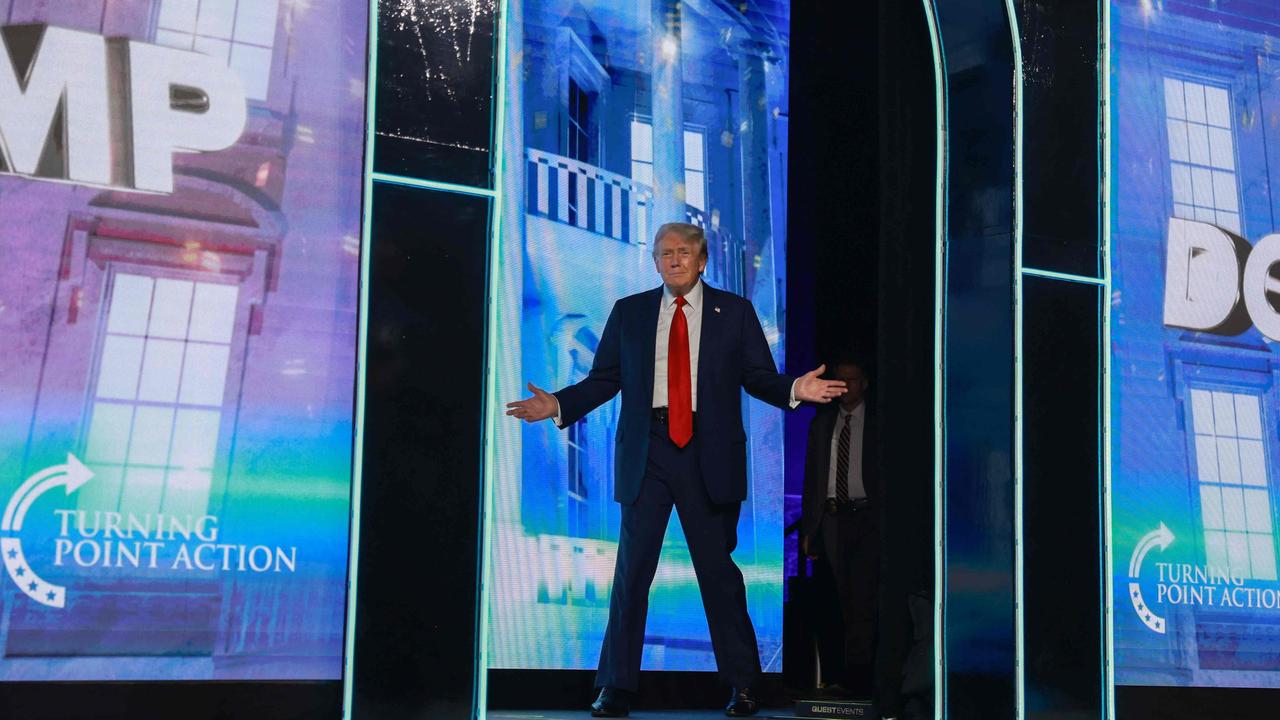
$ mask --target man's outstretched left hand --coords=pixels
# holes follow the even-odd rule
[[[845,393],[846,386],[843,381],[822,379],[820,376],[825,372],[826,368],[825,364],[799,377],[794,386],[795,400],[822,403],[827,403]]]

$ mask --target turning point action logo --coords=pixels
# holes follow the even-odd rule
[[[1129,564],[1129,575],[1130,579],[1128,584],[1130,600],[1139,618],[1148,628],[1157,633],[1164,634],[1166,629],[1166,620],[1158,615],[1148,606],[1143,598],[1139,582],[1143,560],[1152,548],[1158,546],[1162,552],[1174,541],[1174,535],[1162,522],[1159,528],[1148,533],[1136,545]]]
[[[1252,587],[1246,585],[1246,578],[1231,569],[1210,564],[1198,565],[1187,563],[1155,562],[1156,578],[1154,604],[1161,606],[1185,606],[1247,610],[1280,610],[1280,590],[1275,587],[1258,587],[1259,582],[1251,580]],[[1156,611],[1144,596],[1140,584],[1143,562],[1148,553],[1156,547],[1163,553],[1174,541],[1176,536],[1162,522],[1158,528],[1143,536],[1136,545],[1130,559],[1128,589],[1129,598],[1137,616],[1148,629],[1159,634],[1165,634],[1168,626],[1167,618]]]
[[[56,532],[52,539],[52,566],[57,567],[187,572],[295,573],[297,564],[297,547],[219,543],[220,529],[217,515],[185,516],[161,513],[138,514],[108,511],[55,509]],[[0,552],[9,577],[20,590],[31,599],[50,608],[65,608],[69,588],[44,580],[30,565],[22,536],[25,521],[34,503],[48,491],[60,489],[68,497],[94,478],[94,473],[69,452],[65,463],[52,466],[33,474],[12,494],[0,522]]]
[[[0,523],[0,549],[3,553],[5,566],[11,579],[27,596],[40,603],[55,608],[64,608],[67,588],[43,580],[30,567],[26,560],[19,534],[27,513],[35,501],[47,491],[62,487],[68,496],[93,478],[93,473],[72,455],[68,454],[67,463],[50,467],[37,473],[24,482],[11,497]]]

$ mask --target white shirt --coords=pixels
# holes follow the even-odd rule
[[[655,365],[652,407],[656,408],[668,406],[668,382],[669,344],[671,328],[677,308],[675,295],[664,284],[663,301],[660,309],[655,340]],[[688,332],[692,410],[697,412],[698,363],[702,321],[703,297],[703,284],[700,279],[684,297],[687,303],[683,309],[686,320]]]
[[[655,362],[652,407],[668,407],[668,360],[671,325],[676,311],[675,296],[664,284],[655,340]],[[698,364],[703,310],[703,284],[700,278],[693,288],[684,296],[687,303],[683,309],[686,320],[690,355],[691,409],[697,411]],[[800,404],[795,395],[796,380],[792,385],[788,404],[793,409]],[[552,419],[557,427],[563,427],[559,404]]]
[[[863,440],[865,421],[865,401],[851,411],[846,411],[841,405],[839,409],[831,442],[829,473],[827,488],[827,498],[837,497],[838,454],[840,438],[843,426],[847,418],[850,424],[850,446],[848,476],[848,492],[850,500],[865,498],[866,494],[863,478]]]

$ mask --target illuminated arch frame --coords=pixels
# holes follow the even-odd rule
[[[1114,720],[1114,686],[1111,494],[1111,293],[1111,170],[1110,63],[1111,59],[1110,0],[1098,0],[1098,118],[1099,236],[1101,253],[1098,276],[1094,277],[1030,268],[1023,265],[1023,200],[1021,190],[1023,175],[1023,69],[1019,28],[1013,0],[1004,0],[1011,33],[1014,67],[1014,197],[1013,280],[1014,296],[1014,455],[1013,459],[1015,578],[1015,719],[1022,720],[1026,716],[1025,677],[1023,517],[1024,468],[1023,443],[1023,275],[1098,286],[1099,296],[1099,345],[1098,370],[1099,510],[1102,536],[1100,566],[1102,621],[1102,677],[1101,718]]]
[[[1112,571],[1113,559],[1111,489],[1112,472],[1111,385],[1112,230],[1111,215],[1112,208],[1111,189],[1112,161],[1111,138],[1111,0],[1099,0],[1101,21],[1099,49],[1099,89],[1100,137],[1099,172],[1101,183],[1100,196],[1100,232],[1103,257],[1100,264],[1102,274],[1100,372],[1101,412],[1100,423],[1101,504],[1103,540],[1102,573],[1104,619],[1103,656],[1104,669],[1103,694],[1103,715],[1106,720],[1113,720],[1115,703],[1114,654],[1114,620]]]
[[[507,61],[507,0],[497,0],[497,23],[495,43],[495,73],[493,85],[491,176],[492,189],[375,172],[374,162],[378,48],[378,0],[369,0],[368,13],[365,131],[358,308],[355,406],[346,606],[342,686],[342,718],[352,719],[354,688],[354,661],[362,492],[364,429],[366,402],[368,316],[373,189],[375,182],[489,198],[490,202],[485,358],[496,344],[496,303],[492,292],[499,256],[494,250],[500,238],[503,197],[500,180],[504,171],[505,101],[503,96]],[[495,378],[492,368],[486,365],[482,423],[481,534],[477,562],[477,608],[488,608],[488,553],[491,517],[488,511],[492,499],[488,477],[492,447],[493,412],[491,407]],[[488,623],[487,612],[477,612],[473,716],[479,720],[486,718]]]
[[[946,67],[936,9],[935,0],[922,0],[929,35],[934,69],[935,109],[935,190],[934,361],[934,444],[934,613],[933,632],[934,718],[943,718],[946,692],[944,612],[945,582],[945,451],[945,316],[947,204],[947,118]]]

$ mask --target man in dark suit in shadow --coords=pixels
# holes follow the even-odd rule
[[[874,695],[873,664],[876,636],[876,610],[879,585],[879,548],[880,526],[878,502],[882,493],[876,468],[876,424],[865,403],[869,380],[862,361],[850,359],[834,364],[833,378],[844,383],[846,390],[831,407],[821,409],[811,423],[807,441],[804,488],[802,498],[801,551],[824,566],[833,581],[839,606],[837,627],[820,627],[819,647],[824,679],[860,699]]]
[[[755,715],[759,706],[753,687],[761,672],[757,642],[748,612],[744,579],[733,559],[740,508],[747,492],[747,441],[742,420],[742,391],[777,407],[790,410],[803,401],[827,403],[845,390],[839,381],[820,378],[822,367],[795,378],[778,373],[754,307],[745,298],[707,286],[700,278],[708,259],[706,238],[701,229],[687,223],[667,223],[656,233],[653,258],[663,286],[617,300],[606,322],[588,378],[551,394],[530,384],[531,398],[508,403],[508,415],[532,422],[553,418],[559,427],[566,428],[621,392],[621,409],[616,440],[614,499],[622,505],[620,534],[609,613],[596,682],[601,691],[591,710],[595,717],[626,717],[639,683],[649,592],[673,506],[681,521],[700,590],[720,677],[733,688],[726,712],[730,716]]]

